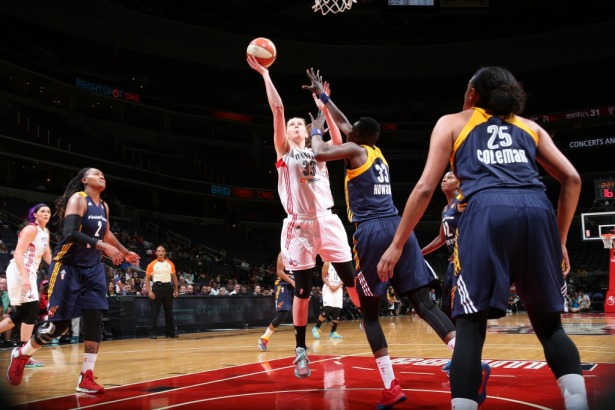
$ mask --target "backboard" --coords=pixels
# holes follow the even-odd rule
[[[593,213],[581,213],[582,231],[582,236],[583,240],[603,240],[600,236],[601,234],[615,232],[615,212],[597,212]]]

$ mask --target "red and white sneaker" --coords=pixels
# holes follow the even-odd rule
[[[78,392],[96,394],[105,393],[105,388],[96,383],[94,375],[92,370],[88,370],[84,373],[82,372],[79,377],[78,385],[76,389]]]
[[[394,379],[391,384],[390,388],[384,390],[380,399],[376,402],[375,407],[378,410],[391,409],[394,405],[406,400],[406,396],[401,388],[397,379]]]
[[[23,376],[24,369],[30,358],[30,356],[23,355],[21,352],[21,347],[13,349],[11,353],[9,366],[7,370],[7,380],[10,385],[17,386],[21,383]]]

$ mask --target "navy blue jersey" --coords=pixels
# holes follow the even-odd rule
[[[381,152],[379,148],[362,145],[366,150],[368,157],[367,161],[357,169],[348,169],[346,173],[345,186],[345,190],[349,221],[353,223],[359,223],[370,219],[388,217],[398,215],[398,211],[393,202],[389,169],[388,164]]]
[[[496,188],[536,188],[545,189],[544,185],[538,180],[538,171],[535,160],[539,136],[517,117],[513,115],[503,118],[487,114],[483,109],[475,107],[473,114],[454,144],[451,162],[456,176],[460,182],[461,202],[465,202],[475,193],[485,189]]]
[[[457,198],[452,199],[451,206],[447,205],[442,212],[442,225],[445,236],[447,248],[451,255],[454,251],[455,244],[456,238],[456,232],[458,224],[459,218],[462,215],[457,206],[458,202]]]
[[[100,262],[103,252],[89,246],[67,242],[66,238],[62,237],[54,250],[53,256],[53,260],[59,262],[75,266],[87,267],[95,265]],[[83,191],[78,194],[85,198],[87,205],[86,211],[82,218],[80,231],[86,235],[95,239],[103,240],[107,229],[107,217],[105,207],[102,200],[98,205]]]

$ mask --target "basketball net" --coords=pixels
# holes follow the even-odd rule
[[[613,247],[613,239],[615,236],[615,234],[610,233],[606,233],[600,235],[603,241],[604,247],[606,249],[612,249]]]
[[[339,13],[351,9],[353,3],[357,3],[357,0],[315,0],[315,5],[311,7],[316,13],[320,11],[324,15],[330,12],[333,13]]]

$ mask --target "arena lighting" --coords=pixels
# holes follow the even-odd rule
[[[252,115],[237,113],[225,111],[217,110],[213,110],[211,113],[214,118],[232,121],[248,123],[253,123],[254,119]]]

